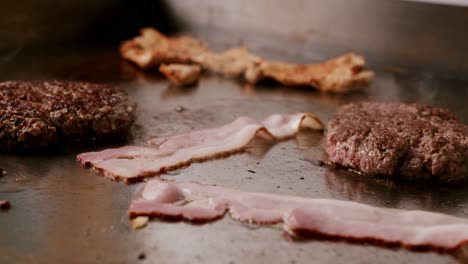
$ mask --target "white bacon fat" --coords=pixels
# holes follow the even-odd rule
[[[382,208],[346,201],[307,198],[275,194],[245,192],[237,190],[189,182],[179,182],[152,180],[146,184],[139,198],[131,202],[129,213],[130,217],[143,216],[151,216],[182,219],[192,221],[211,221],[221,218],[227,211],[233,219],[248,223],[269,224],[283,223],[284,230],[291,233],[310,233],[330,237],[337,237],[354,241],[375,242],[392,245],[398,245],[410,248],[421,248],[445,250],[454,250],[468,242],[468,220],[447,215],[423,211],[410,211]]]
[[[148,142],[149,146],[127,146],[115,149],[107,149],[102,151],[83,153],[77,156],[78,162],[91,167],[109,177],[127,182],[133,181],[188,165],[192,162],[201,161],[229,154],[243,150],[257,135],[278,140],[286,139],[295,135],[302,129],[323,130],[323,125],[319,118],[309,113],[298,113],[285,115],[274,114],[259,122],[247,117],[239,117],[232,123],[219,127],[196,131],[169,137],[152,139]]]

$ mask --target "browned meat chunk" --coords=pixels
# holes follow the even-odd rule
[[[201,67],[198,65],[173,64],[168,65],[164,64],[159,67],[159,71],[168,79],[173,83],[177,85],[190,85],[195,83],[199,80],[201,72]]]
[[[152,28],[142,28],[140,31],[141,35],[122,43],[120,50],[122,57],[136,64],[143,69],[153,68],[165,63],[187,63],[192,62],[193,58],[208,50],[207,49],[206,45],[199,40],[191,37],[183,36],[170,38]]]
[[[390,177],[398,177],[409,180],[434,180],[447,182],[458,181],[468,178],[468,126],[460,122],[447,110],[439,108],[406,104],[372,103],[353,103],[342,107],[336,117],[329,122],[326,144],[326,151],[331,162],[368,174]]]
[[[8,152],[44,150],[51,151],[66,143],[94,144],[100,142],[116,141],[126,135],[135,118],[135,105],[125,92],[106,85],[78,82],[54,81],[9,81],[0,83],[0,152]]]

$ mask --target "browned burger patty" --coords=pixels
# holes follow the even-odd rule
[[[326,152],[331,162],[367,174],[401,178],[411,180],[434,180],[448,182],[461,180],[468,177],[468,126],[458,121],[454,115],[447,110],[439,108],[406,104],[372,103],[352,103],[342,107],[335,118],[329,122],[326,143]]]
[[[135,104],[131,102],[127,94],[123,91],[104,85],[80,82],[56,81],[8,81],[0,83],[0,152],[37,151],[49,151],[70,143],[91,144],[114,141],[126,135],[135,118]]]

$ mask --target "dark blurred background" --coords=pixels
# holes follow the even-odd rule
[[[356,51],[366,56],[372,66],[421,69],[439,72],[462,78],[468,70],[468,54],[465,50],[468,45],[468,8],[462,5],[448,5],[392,0],[377,1],[373,0],[227,0],[223,1],[209,0],[140,0],[136,1],[122,0],[49,0],[43,1],[17,0],[2,2],[0,10],[0,63],[11,60],[16,54],[25,50],[61,47],[117,46],[119,42],[136,35],[141,26],[154,26],[166,33],[189,32],[205,39],[208,43],[222,37],[224,41],[233,45],[241,43],[259,50],[266,49],[285,52],[291,56],[295,54],[307,61],[320,59],[349,51]]]
[[[44,1],[22,0],[15,1],[5,1],[1,4],[0,15],[0,49],[25,48],[38,47],[48,45],[81,45],[114,44],[123,39],[130,38],[136,34],[138,28],[147,25],[157,26],[165,31],[171,30],[169,22],[169,14],[165,9],[165,3],[161,1],[139,0],[135,1],[121,0],[48,0]]]

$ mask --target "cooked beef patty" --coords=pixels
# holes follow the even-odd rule
[[[413,180],[459,181],[468,177],[468,126],[458,121],[454,115],[447,110],[439,108],[406,104],[372,103],[353,103],[343,106],[339,111],[336,117],[329,122],[326,143],[326,151],[331,162],[366,174],[377,175]]]
[[[114,141],[126,135],[135,118],[135,104],[131,102],[127,94],[123,91],[104,85],[80,82],[56,81],[8,81],[0,83],[0,152],[35,151],[52,150],[60,146],[72,143],[91,144]]]

